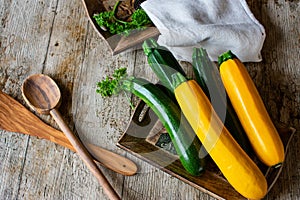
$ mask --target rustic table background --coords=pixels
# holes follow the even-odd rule
[[[128,67],[129,73],[155,81],[155,77],[147,65],[146,57],[140,49],[127,51],[113,57],[107,45],[96,33],[89,22],[80,0],[73,1],[53,0],[46,1],[40,0],[29,0],[25,1],[11,0],[0,0],[0,89],[25,105],[21,95],[20,87],[24,79],[31,74],[42,73],[49,75],[57,82],[62,91],[63,97],[63,103],[60,110],[72,129],[76,129],[81,137],[103,147],[127,156],[139,165],[139,171],[136,176],[126,177],[101,167],[108,179],[124,200],[157,199],[214,199],[205,194],[140,160],[118,148],[115,144],[125,129],[132,113],[124,94],[110,99],[103,99],[95,93],[96,82],[120,67]],[[286,164],[278,181],[265,199],[300,199],[300,154],[299,150],[300,110],[300,68],[299,64],[300,58],[299,50],[300,42],[300,0],[278,0],[274,1],[266,0],[247,0],[250,8],[256,17],[265,27],[267,36],[262,53],[264,61],[257,63],[250,63],[246,64],[274,121],[279,121],[290,124],[298,130],[291,144],[286,160]],[[0,199],[107,199],[102,189],[77,155],[69,150],[50,142],[25,135],[0,130]],[[57,127],[53,120],[48,116],[39,116],[48,124]]]

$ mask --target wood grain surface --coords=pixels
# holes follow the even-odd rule
[[[207,194],[198,190],[118,148],[116,143],[126,128],[131,116],[132,111],[128,103],[128,98],[137,103],[138,99],[127,94],[123,94],[109,99],[103,99],[95,93],[96,82],[120,67],[128,67],[128,72],[137,76],[146,78],[153,82],[157,80],[147,65],[146,57],[140,49],[128,50],[112,57],[110,47],[95,31],[89,21],[81,0],[73,1],[51,0],[47,1],[27,0],[29,1],[1,0],[0,6],[0,89],[25,105],[20,89],[23,82],[27,76],[38,73],[47,74],[57,82],[61,90],[62,96],[62,104],[59,109],[71,129],[77,131],[80,137],[91,143],[127,156],[139,165],[139,171],[136,176],[127,177],[113,172],[105,168],[100,167],[108,180],[124,200],[199,199],[215,199]],[[286,164],[278,180],[265,199],[292,200],[300,198],[300,154],[299,150],[300,110],[300,68],[299,64],[300,56],[299,52],[300,40],[300,0],[278,0],[274,1],[262,0],[247,0],[250,8],[254,15],[265,27],[267,36],[262,51],[263,61],[258,63],[245,63],[259,91],[273,120],[289,124],[297,129],[295,136],[289,147],[289,153],[286,159]],[[47,141],[26,135],[0,130],[0,199],[107,199],[102,189],[76,154],[68,149]],[[50,117],[36,114],[44,121],[57,129],[56,123]],[[186,63],[182,63],[190,73],[191,70]]]

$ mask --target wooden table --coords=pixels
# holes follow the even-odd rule
[[[127,98],[124,94],[108,99],[102,99],[95,91],[97,82],[118,67],[127,67],[130,74],[146,78],[154,83],[156,79],[147,64],[146,58],[140,49],[127,51],[113,57],[107,45],[96,33],[89,22],[80,0],[74,1],[51,0],[47,1],[27,0],[29,1],[1,0],[0,7],[0,89],[25,105],[21,95],[20,87],[26,77],[32,74],[41,73],[49,75],[58,83],[63,95],[63,102],[60,110],[71,128],[76,130],[83,139],[126,156],[138,164],[139,172],[134,176],[126,177],[101,167],[105,175],[124,200],[157,199],[214,199],[206,194],[201,192],[118,148],[115,144],[124,131],[133,112],[129,106]],[[300,154],[299,150],[300,110],[300,68],[299,64],[300,58],[299,50],[300,42],[300,1],[284,0],[272,1],[262,0],[258,1],[248,0],[249,6],[255,16],[265,27],[267,36],[262,53],[264,61],[257,63],[247,63],[246,65],[259,90],[273,120],[290,124],[298,130],[294,137],[286,160],[286,164],[278,181],[265,199],[273,199],[292,200],[300,198]],[[107,199],[102,189],[77,155],[67,149],[47,141],[25,135],[0,130],[0,199]],[[55,122],[48,116],[37,115],[47,123],[57,128]]]

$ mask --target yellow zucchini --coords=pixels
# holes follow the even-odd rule
[[[235,190],[245,197],[251,199],[261,199],[267,194],[267,183],[265,177],[257,166],[238,144],[225,127],[212,107],[211,103],[195,80],[190,80],[186,81],[184,77],[179,73],[175,73],[173,77],[175,89],[174,92],[179,105],[181,108],[183,113],[194,130],[196,134],[209,154],[225,177]]]
[[[279,166],[284,160],[284,148],[280,137],[267,111],[256,87],[243,63],[229,51],[220,56],[219,60],[220,68],[220,73],[222,81],[233,106],[244,129],[256,154],[261,161],[268,166]]]

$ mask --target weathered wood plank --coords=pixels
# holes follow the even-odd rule
[[[84,140],[99,146],[112,150],[121,154],[125,152],[117,148],[115,144],[122,133],[130,116],[130,112],[129,108],[124,110],[124,105],[128,105],[126,97],[123,93],[117,97],[104,99],[98,94],[96,94],[96,83],[101,80],[107,75],[112,74],[114,69],[126,66],[131,66],[131,63],[134,58],[134,52],[124,53],[114,57],[113,58],[108,47],[104,41],[100,39],[93,29],[90,29],[86,43],[86,49],[83,63],[79,66],[79,73],[77,73],[74,81],[73,100],[73,105],[72,112],[74,116],[73,118],[77,132]],[[105,174],[119,194],[121,195],[123,184],[123,177],[110,171],[103,169]]]
[[[1,172],[0,181],[0,195],[1,199],[15,199],[18,197],[19,187],[19,183],[22,176],[24,162],[26,155],[26,149],[28,141],[28,137],[25,137],[18,134],[11,134],[4,131],[0,130],[0,161],[1,159],[0,166],[0,174]]]
[[[95,198],[104,193],[100,190],[97,182],[84,165],[77,155],[70,151],[60,147],[54,148],[53,145],[43,147],[41,143],[30,143],[29,146],[23,174],[23,180],[20,187],[20,195],[25,199],[58,199],[62,197],[66,199],[89,198]],[[49,43],[47,55],[46,54],[43,70],[39,72],[47,74],[56,80],[61,90],[63,97],[63,102],[60,109],[67,121],[72,125],[71,112],[70,114],[72,98],[73,80],[78,65],[82,64],[82,58],[85,46],[85,40],[87,31],[86,28],[88,23],[84,17],[85,14],[80,1],[76,1],[71,6],[63,1],[59,1],[57,5],[56,14],[52,25],[51,36]],[[41,149],[40,155],[37,150]],[[43,162],[43,166],[38,164]],[[53,119],[50,123],[54,124]]]
[[[300,123],[299,112],[300,114],[300,68],[298,63],[300,59],[299,50],[300,42],[299,38],[300,32],[300,25],[299,21],[300,5],[299,1],[261,1],[261,7],[256,9],[252,9],[257,15],[257,17],[265,27],[267,35],[262,54],[264,60],[260,63],[247,65],[271,116],[274,121],[278,121],[289,124],[297,129],[299,134]],[[300,194],[294,193],[300,186],[299,178],[300,176],[300,164],[298,161],[300,157],[299,151],[295,150],[300,146],[299,135],[295,134],[294,139],[290,147],[289,153],[286,159],[286,164],[279,179],[265,199],[296,199],[300,198]],[[257,2],[253,1],[251,5],[255,5]]]
[[[15,1],[1,1],[0,5],[1,11],[1,27],[0,59],[1,63],[0,68],[1,89],[6,92],[21,99],[20,96],[19,89],[23,79],[29,74],[39,72],[43,66],[48,48],[48,44],[52,27],[53,18],[54,18],[57,1],[53,0],[53,1],[42,2],[32,1],[23,2]]]
[[[0,89],[20,100],[21,98],[20,87],[23,79],[31,73],[35,73],[41,70],[44,62],[48,47],[48,43],[50,36],[50,31],[52,27],[52,23],[55,13],[56,1],[41,2],[29,1],[25,2],[13,1],[0,1],[1,16],[0,53]],[[26,160],[27,150],[29,143],[29,137],[23,135],[1,131],[1,141],[0,150],[1,148],[0,163],[1,174],[0,195],[0,199],[16,199],[20,198],[20,184],[23,180],[24,167]],[[29,10],[31,12],[25,12]]]

